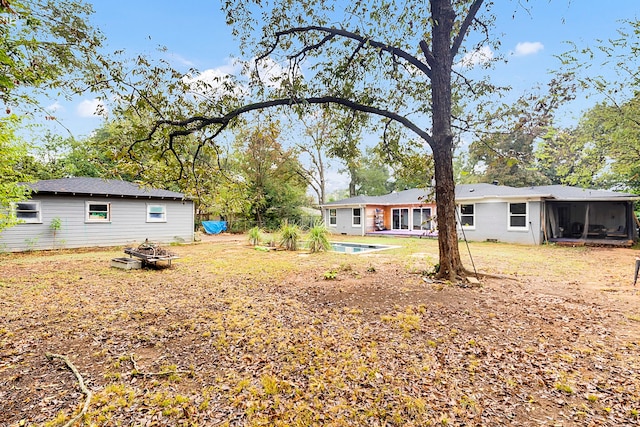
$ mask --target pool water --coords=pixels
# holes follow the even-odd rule
[[[331,245],[333,251],[347,253],[361,253],[377,251],[394,248],[398,246],[374,244],[356,243],[332,242]]]

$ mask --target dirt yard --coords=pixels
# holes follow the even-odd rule
[[[480,275],[480,288],[433,282],[423,275],[437,262],[437,243],[433,240],[407,239],[382,240],[402,248],[366,255],[298,253],[254,250],[243,237],[208,238],[201,244],[169,248],[180,256],[170,268],[127,271],[109,267],[111,258],[124,256],[121,249],[0,255],[0,426],[63,426],[86,406],[86,414],[75,425],[118,426],[503,426],[605,426],[640,425],[640,295],[632,283],[636,251],[632,249],[531,247],[484,243],[471,244],[472,259]],[[76,376],[60,357],[46,358],[47,353],[67,357],[92,395],[88,403]],[[467,266],[473,268],[465,246],[460,246]]]

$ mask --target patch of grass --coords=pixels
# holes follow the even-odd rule
[[[564,382],[557,382],[554,384],[554,388],[559,391],[569,394],[575,393],[572,387],[568,384]]]
[[[335,280],[337,277],[338,272],[335,270],[328,270],[330,271],[326,271],[323,275],[323,278],[326,280]]]
[[[625,317],[630,320],[636,322],[640,322],[640,315],[632,314],[629,314],[625,315]]]

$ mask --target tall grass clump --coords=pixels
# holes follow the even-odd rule
[[[328,229],[323,221],[317,221],[312,228],[309,229],[308,238],[308,249],[313,253],[324,251],[327,251],[331,249],[331,245],[328,238],[329,234],[329,230]]]
[[[255,226],[248,231],[248,238],[251,245],[255,246],[259,245],[262,239],[262,231],[259,226]]]
[[[281,226],[279,231],[280,237],[280,246],[287,250],[292,251],[296,251],[298,248],[298,243],[300,239],[301,235],[301,230],[297,225],[293,224],[289,224],[288,221],[284,221]]]

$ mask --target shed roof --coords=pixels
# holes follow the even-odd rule
[[[185,197],[183,193],[160,189],[144,187],[138,184],[120,180],[84,177],[74,177],[70,178],[66,178],[47,180],[42,180],[32,183],[27,184],[34,192],[42,194],[91,195],[159,199],[184,199]]]

